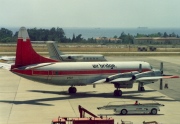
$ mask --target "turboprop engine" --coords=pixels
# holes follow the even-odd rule
[[[110,76],[106,78],[106,82],[109,82],[115,79],[120,78],[129,78],[133,77],[133,75],[140,73],[137,71],[131,71],[133,72],[121,73],[113,75]]]
[[[135,74],[140,73],[138,71],[135,71],[131,72],[123,73],[112,75],[106,78],[106,82],[110,82],[113,83],[115,88],[132,88],[133,86],[134,79],[133,81],[132,78]]]
[[[142,77],[147,77],[158,76],[162,76],[161,71],[159,70],[152,70],[154,71],[149,71],[136,74],[132,76],[132,79],[135,80]]]

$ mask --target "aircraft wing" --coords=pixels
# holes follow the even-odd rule
[[[156,81],[160,79],[164,79],[175,78],[179,78],[179,76],[151,76],[149,77],[143,77],[136,79],[132,79],[132,77],[123,78],[119,78],[109,81],[112,83],[118,83],[132,81],[148,82],[152,82]]]
[[[160,79],[164,79],[175,78],[179,78],[179,76],[175,76],[171,75],[173,76],[156,76],[146,77],[142,77],[135,80],[138,81],[154,81],[155,79],[155,81]]]
[[[121,78],[122,72],[120,76],[120,74],[113,75],[103,79],[101,79],[93,83],[93,84],[108,83],[120,83],[118,84],[126,82],[133,82],[131,81],[136,82],[134,81],[143,82],[154,82],[160,79],[166,79],[175,78],[179,78],[179,76],[168,75],[156,76],[143,76],[135,78],[133,78],[133,75],[129,75],[126,77],[122,77]],[[110,77],[112,78],[109,78]]]
[[[106,83],[121,83],[131,81],[133,81],[132,77],[134,76],[132,75],[139,73],[135,71],[131,71],[133,72],[120,73],[112,75],[109,76],[103,79],[101,79],[93,83],[93,84]]]
[[[118,78],[110,81],[106,81],[106,77],[105,79],[101,79],[93,83],[94,84],[108,83],[119,83],[127,81],[129,81],[133,78],[131,77],[127,77],[129,78]]]
[[[10,70],[11,69],[11,65],[13,64],[4,63],[0,62],[0,68],[7,69],[5,70]]]
[[[126,82],[132,80],[132,77],[128,77],[126,78],[118,78],[111,81],[109,82],[114,83]]]
[[[106,81],[106,79],[101,79],[96,81],[92,84],[98,84],[107,82]]]

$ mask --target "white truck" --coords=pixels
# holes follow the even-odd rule
[[[108,103],[106,106],[98,107],[96,108],[99,110],[103,110],[101,109],[108,110],[114,110],[115,114],[119,114],[123,115],[130,114],[149,114],[156,115],[159,110],[160,112],[160,107],[165,105],[161,104],[160,104],[156,102],[151,103],[147,103],[141,104],[142,103],[137,103],[137,100],[136,103],[132,104],[123,104],[113,105],[112,102]]]

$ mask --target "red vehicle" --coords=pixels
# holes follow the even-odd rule
[[[104,117],[106,118],[100,117],[99,117],[95,115],[79,105],[79,107],[80,117],[59,117],[55,119],[52,120],[52,124],[114,124],[114,119],[112,118]],[[87,113],[93,117],[85,117],[85,113]]]

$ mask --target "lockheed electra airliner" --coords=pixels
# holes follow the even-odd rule
[[[143,85],[157,81],[158,79],[169,78],[178,78],[178,76],[164,75],[161,70],[154,70],[149,63],[141,61],[117,62],[62,62],[41,56],[35,52],[31,45],[29,36],[25,27],[21,27],[19,31],[18,36],[16,53],[16,57],[15,64],[11,66],[10,71],[20,76],[30,80],[46,83],[60,85],[70,85],[68,92],[71,93],[76,93],[76,87],[74,86],[80,85],[84,85],[104,83],[111,83],[115,85],[116,90],[114,90],[114,96],[122,96],[122,92],[119,88],[132,88],[135,81],[139,83],[139,90],[143,92],[144,88]]]

